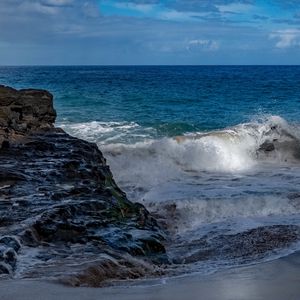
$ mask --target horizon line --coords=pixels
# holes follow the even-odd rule
[[[114,64],[60,64],[49,64],[51,65],[43,64],[20,64],[16,65],[12,64],[3,64],[5,65],[0,64],[0,68],[3,67],[211,67],[218,67],[218,66],[222,67],[239,66],[237,67],[250,66],[266,66],[264,67],[271,66],[300,66],[300,64]]]

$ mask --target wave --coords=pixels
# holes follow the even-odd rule
[[[298,186],[300,178],[300,145],[299,126],[288,122],[279,116],[270,116],[265,118],[223,129],[207,132],[190,132],[179,136],[158,138],[154,127],[145,128],[136,123],[117,122],[103,123],[99,122],[68,124],[64,127],[68,132],[82,138],[98,143],[106,158],[118,183],[127,193],[131,200],[142,202],[155,216],[157,220],[169,230],[170,246],[168,253],[175,263],[195,263],[199,263],[202,271],[213,266],[217,268],[221,262],[229,266],[236,263],[245,263],[283,256],[299,249],[300,192]],[[261,244],[261,236],[268,238]]]
[[[167,224],[168,229],[178,234],[182,234],[190,230],[196,230],[201,226],[202,228],[206,224],[219,224],[219,227],[232,228],[237,232],[241,232],[258,226],[280,224],[285,223],[298,225],[300,218],[300,195],[289,194],[287,197],[282,195],[266,195],[250,196],[240,195],[240,197],[225,199],[218,199],[196,198],[180,200],[175,199],[162,202],[164,203],[156,202],[148,203],[152,211],[163,218]],[[272,219],[266,218],[272,215]]]
[[[154,186],[172,182],[185,181],[186,177],[201,176],[206,172],[215,173],[222,173],[241,174],[252,170],[264,163],[276,165],[289,164],[298,164],[300,157],[300,142],[298,126],[289,123],[279,116],[271,116],[266,118],[224,129],[208,132],[195,132],[176,137],[154,138],[155,130],[151,127],[143,127],[133,122],[92,122],[72,124],[60,124],[64,129],[74,135],[87,140],[98,143],[105,155],[119,184],[128,191],[132,185],[137,189],[149,190]]]
[[[143,127],[138,124],[134,122],[105,122],[93,121],[91,122],[84,122],[76,123],[62,122],[57,125],[65,130],[70,134],[79,138],[102,145],[107,144],[119,142],[128,143],[133,143],[146,138],[151,138],[156,130],[150,127]]]
[[[224,218],[230,218],[235,216],[244,216],[298,213],[298,206],[286,205],[286,197],[278,201],[278,196],[272,197],[273,193],[278,193],[277,187],[287,191],[294,186],[299,177],[286,171],[264,174],[264,170],[269,167],[297,166],[300,161],[300,140],[297,126],[289,123],[279,116],[270,117],[216,131],[191,133],[171,138],[163,138],[157,139],[149,138],[151,130],[142,130],[141,126],[135,123],[102,123],[96,122],[72,125],[72,130],[77,130],[77,135],[83,138],[90,137],[93,142],[97,142],[97,135],[105,135],[106,131],[114,133],[119,130],[124,136],[131,136],[135,130],[139,130],[140,134],[145,136],[142,141],[130,143],[113,143],[109,141],[102,145],[103,137],[100,144],[101,149],[104,153],[119,185],[126,191],[131,199],[139,201],[145,200],[148,207],[154,203],[166,204],[175,203],[178,209],[187,213],[193,212],[204,222],[214,222]]]
[[[201,133],[192,133],[172,138],[153,139],[147,140],[133,144],[125,144],[121,143],[115,144],[102,145],[102,148],[107,156],[111,158],[112,165],[118,165],[123,169],[131,170],[131,173],[144,173],[143,175],[147,177],[147,173],[158,173],[168,178],[172,177],[172,173],[183,172],[214,171],[228,172],[245,171],[250,169],[260,162],[265,161],[276,163],[286,163],[299,161],[300,157],[300,141],[298,134],[297,127],[289,124],[282,118],[277,116],[272,116],[262,121],[262,120],[250,123],[241,124],[234,127],[216,131]]]

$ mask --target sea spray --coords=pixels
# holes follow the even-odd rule
[[[205,272],[225,267],[275,259],[299,249],[300,197],[299,139],[300,95],[297,80],[300,74],[300,68],[287,66],[209,67],[200,66],[156,67],[79,67],[0,67],[0,76],[4,84],[17,84],[19,88],[37,86],[51,90],[55,95],[55,103],[58,113],[58,124],[73,135],[96,143],[104,154],[117,182],[127,194],[129,199],[146,205],[160,225],[166,230],[166,245],[167,255],[174,264],[165,269],[167,275],[195,271]],[[48,250],[33,256],[37,258],[52,256],[49,262],[55,272],[66,272],[65,263],[74,264],[74,257],[66,258],[63,250],[90,255],[91,260],[99,258],[99,250],[88,249],[88,254],[80,249],[86,249],[87,244],[77,244],[65,250],[63,245],[53,256]],[[80,216],[88,213],[90,209],[79,205],[77,192],[84,192],[89,182],[87,181],[69,197],[76,202],[76,212]],[[12,210],[25,209],[21,205],[30,200],[22,195]],[[47,162],[45,179],[58,170]],[[105,228],[102,233],[115,239],[118,232]],[[51,195],[46,201],[57,201],[65,192]],[[88,222],[92,222],[96,212],[103,211],[99,208],[86,218]],[[60,160],[62,155],[50,149],[49,153],[39,151],[44,155],[52,153]],[[70,178],[75,179],[72,171],[74,164],[69,164]],[[19,270],[31,271],[25,263]],[[85,174],[84,164],[79,164],[80,170]],[[33,197],[40,197],[43,191],[38,191]],[[126,210],[121,207],[121,216],[125,216]],[[71,184],[54,187],[64,189]],[[66,158],[73,154],[68,148]],[[30,256],[25,261],[32,265]],[[62,255],[62,261],[53,258]],[[93,271],[100,275],[97,266]],[[142,224],[146,221],[141,218],[138,222]],[[13,202],[4,201],[3,206]],[[56,139],[55,147],[60,147]],[[47,275],[52,271],[47,267]],[[126,234],[125,240],[132,237]],[[93,199],[100,200],[96,194]],[[28,254],[23,252],[18,257]]]

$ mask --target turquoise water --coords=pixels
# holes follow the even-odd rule
[[[213,235],[232,234],[268,225],[300,225],[300,67],[282,66],[166,67],[141,67],[0,67],[0,83],[18,88],[30,87],[47,89],[53,93],[58,114],[57,124],[73,135],[97,143],[105,155],[118,183],[126,192],[131,200],[144,203],[148,209],[162,215],[174,236],[175,240],[187,245],[209,233]],[[247,258],[247,263],[267,259],[274,259],[300,249],[298,243],[282,248],[274,249],[260,257]],[[230,260],[217,261],[201,261],[201,270],[210,270],[224,265],[228,266],[246,262]],[[273,151],[264,151],[261,146],[267,143],[274,145]],[[171,249],[170,256],[183,255]],[[189,250],[183,247],[184,252],[193,251],[191,246]],[[170,206],[174,211],[170,218]]]
[[[66,121],[72,123],[96,121],[107,122],[134,122],[144,127],[150,127],[155,129],[157,135],[164,136],[173,136],[193,131],[217,129],[246,122],[263,115],[278,115],[289,121],[300,121],[300,67],[269,66],[269,67],[256,66],[192,67],[144,67],[0,67],[0,82],[20,88],[34,87],[48,89],[55,95],[55,105],[58,111],[58,122]]]

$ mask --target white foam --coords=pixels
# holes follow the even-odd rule
[[[140,139],[143,139],[150,136],[152,128],[143,128],[138,124],[134,122],[102,122],[94,121],[90,122],[74,123],[70,123],[66,121],[57,125],[62,128],[72,135],[86,140],[91,142],[95,142],[101,145],[111,143],[122,142],[127,143],[134,142]]]
[[[241,195],[241,197],[234,199],[227,198],[219,199],[198,198],[195,196],[191,199],[181,199],[165,201],[164,204],[160,202],[153,202],[146,199],[145,201],[152,211],[168,216],[168,210],[174,205],[174,217],[168,220],[170,226],[176,229],[177,233],[182,234],[186,231],[197,228],[205,224],[209,224],[223,222],[227,222],[232,228],[232,223],[236,222],[236,229],[240,231],[263,224],[267,221],[261,218],[273,216],[288,217],[294,215],[298,215],[297,222],[299,222],[300,206],[300,197],[293,202],[284,197],[277,197],[273,195],[265,196],[249,196]],[[259,217],[260,223],[253,221]]]
[[[234,172],[248,170],[257,164],[258,148],[266,141],[272,141],[276,140],[284,142],[291,138],[291,127],[280,117],[274,116],[262,123],[258,122],[252,123],[242,124],[232,128],[208,133],[199,133],[175,139],[171,138],[166,138],[158,140],[149,140],[131,145],[125,144],[115,144],[102,146],[108,156],[113,156],[112,164],[116,163],[127,169],[133,167],[133,173],[138,172],[137,168],[140,169],[139,173],[146,168],[152,172],[157,168],[161,171],[168,169],[173,173],[175,169],[183,171],[201,171],[199,170],[213,171]],[[279,151],[274,151],[272,159],[284,162],[291,156],[289,152],[283,153]],[[270,158],[270,155],[264,157],[264,159]],[[148,174],[139,174],[146,176]],[[147,167],[143,168],[146,163]]]
[[[125,188],[130,185],[147,190],[151,189],[158,184],[162,186],[167,182],[183,181],[192,175],[203,174],[203,172],[212,172],[238,174],[251,171],[264,162],[279,164],[293,160],[293,149],[292,145],[286,143],[293,139],[290,137],[295,135],[292,128],[282,118],[274,116],[268,119],[264,122],[256,122],[239,125],[235,127],[223,130],[206,133],[199,133],[178,138],[165,138],[157,140],[148,140],[129,145],[120,143],[116,144],[102,145],[101,148],[105,154],[118,182]],[[282,145],[287,145],[292,146],[287,149],[283,146],[272,153],[258,152],[260,145],[266,141],[273,141],[275,140],[280,141]],[[294,143],[299,142],[295,137]]]
[[[297,214],[300,209],[300,204],[294,205],[287,202],[287,193],[294,191],[296,183],[300,180],[299,163],[293,156],[293,151],[299,142],[297,129],[278,116],[270,117],[218,131],[193,133],[177,138],[150,139],[151,131],[143,130],[137,123],[120,123],[114,122],[108,123],[94,122],[69,125],[65,129],[82,138],[88,139],[99,143],[100,147],[108,161],[117,182],[128,194],[130,199],[140,202],[142,198],[149,209],[157,210],[167,204],[174,203],[184,216],[183,221],[189,220],[190,224],[198,224],[216,222],[238,216],[244,217]],[[267,152],[259,151],[260,146],[267,141],[277,143],[275,151]],[[127,143],[134,134],[139,135],[139,142]],[[122,136],[127,142],[122,142]]]
[[[185,241],[198,239],[203,234],[215,232],[235,233],[265,225],[292,224],[299,225],[300,215],[300,143],[298,127],[290,124],[277,115],[217,131],[192,133],[180,137],[156,139],[154,129],[146,129],[135,123],[108,123],[94,122],[69,125],[65,129],[76,136],[98,143],[105,156],[117,182],[128,195],[130,200],[142,202],[151,211],[165,218],[171,232]],[[261,148],[266,142],[276,147],[271,151],[264,151],[269,147]],[[295,250],[291,248],[283,249],[281,255]]]

